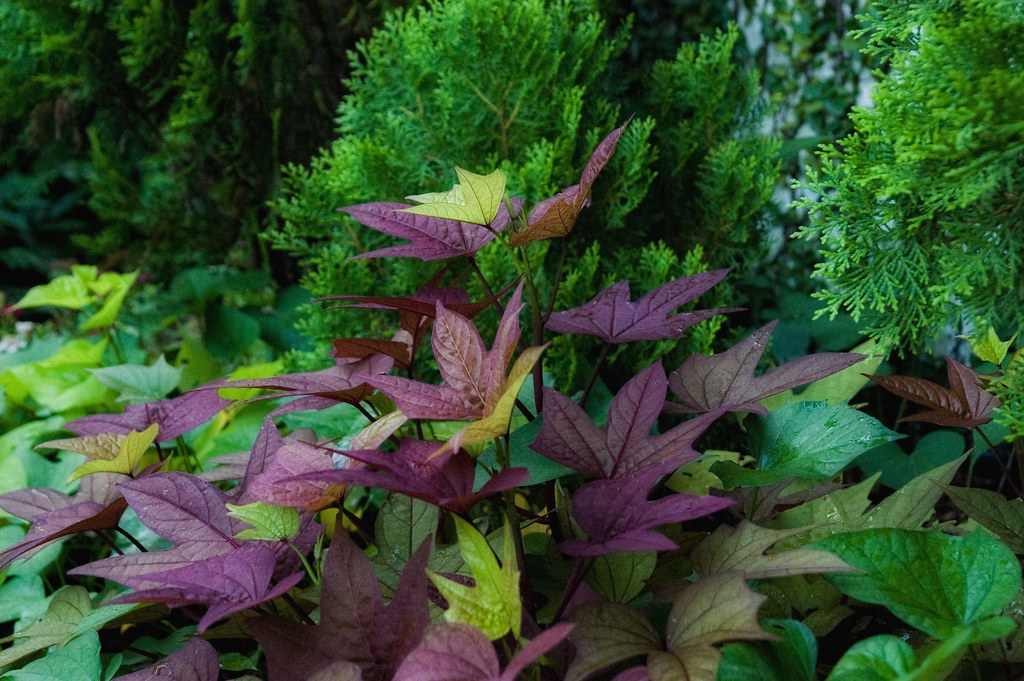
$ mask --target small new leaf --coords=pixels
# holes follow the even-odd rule
[[[494,221],[505,194],[506,176],[499,168],[487,175],[479,175],[457,167],[455,171],[459,181],[452,189],[446,192],[438,192],[409,196],[405,198],[423,205],[401,209],[404,212],[466,222],[477,225],[489,225]]]
[[[1018,334],[1015,333],[1011,338],[1006,341],[1001,341],[996,333],[994,328],[990,325],[987,329],[983,337],[970,339],[972,349],[975,355],[984,361],[999,365],[1001,364],[1010,346],[1016,338]]]
[[[300,517],[298,512],[295,508],[273,505],[257,501],[243,505],[226,504],[229,516],[252,525],[253,529],[244,530],[235,534],[235,539],[249,539],[277,541],[291,539],[300,529]]]
[[[515,564],[516,559],[512,533],[506,522],[504,532],[503,565],[499,563],[485,538],[468,522],[457,516],[453,516],[456,526],[459,546],[464,560],[469,567],[475,581],[472,587],[428,571],[429,577],[448,602],[448,608],[445,612],[445,621],[466,623],[476,626],[492,640],[497,640],[510,631],[518,638],[520,634],[522,611],[519,589],[519,572]]]
[[[89,474],[102,472],[117,473],[129,475],[136,471],[144,455],[153,443],[158,431],[158,424],[153,424],[141,432],[133,430],[120,439],[118,451],[115,456],[109,459],[100,457],[86,463],[75,470],[68,479],[69,482]]]

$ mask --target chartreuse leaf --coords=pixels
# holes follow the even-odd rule
[[[980,337],[969,338],[974,354],[984,361],[991,362],[997,365],[1001,364],[1010,346],[1017,336],[1016,332],[1008,341],[1001,341],[993,327],[989,325],[984,335]]]
[[[54,593],[46,612],[40,620],[14,634],[15,645],[0,652],[0,668],[6,667],[53,645],[62,643],[92,608],[88,592],[82,586],[66,586]],[[44,678],[64,678],[57,675]]]
[[[235,534],[235,539],[248,539],[276,541],[289,539],[299,531],[300,521],[298,510],[292,507],[278,506],[257,501],[243,505],[226,504],[229,516],[253,525],[253,529],[248,529]]]
[[[64,646],[55,648],[43,657],[28,664],[20,669],[9,672],[3,676],[4,681],[52,681],[56,679],[63,681],[103,681],[99,638],[97,632],[91,631],[74,639]]]
[[[132,364],[125,364],[88,370],[104,386],[119,393],[117,402],[149,402],[163,399],[178,386],[184,368],[169,365],[162,354],[151,366]]]
[[[547,345],[530,347],[523,351],[517,359],[503,385],[503,391],[495,404],[493,411],[482,418],[467,424],[464,428],[454,435],[446,447],[442,447],[440,452],[449,447],[454,448],[490,440],[508,434],[513,408],[520,389]]]
[[[73,309],[81,309],[93,302],[96,298],[87,284],[90,272],[92,280],[96,278],[97,268],[93,266],[72,266],[72,274],[55,277],[46,284],[34,286],[27,291],[24,297],[14,305],[14,309],[20,309],[32,307],[47,306],[61,307]]]
[[[140,272],[136,271],[131,273],[120,275],[113,273],[106,273],[97,280],[98,284],[102,282],[100,286],[92,288],[104,296],[101,308],[82,324],[82,330],[88,331],[93,329],[107,327],[112,325],[124,302],[126,295]]]
[[[455,171],[459,181],[450,191],[408,196],[405,198],[423,205],[402,209],[405,212],[462,221],[480,225],[488,225],[494,220],[505,194],[506,175],[499,169],[487,175],[479,175],[457,167]]]
[[[120,440],[118,452],[112,459],[97,458],[84,464],[75,470],[69,478],[69,482],[85,475],[101,472],[108,472],[130,474],[137,469],[143,457],[156,438],[159,428],[159,424],[154,423],[141,432],[132,430]]]
[[[983,531],[977,531],[966,537],[955,537],[936,532],[925,532],[880,528],[834,535],[816,542],[813,546],[833,552],[862,572],[830,574],[827,579],[848,595],[863,601],[883,605],[905,622],[939,639],[951,639],[967,627],[997,613],[1018,593],[1021,583],[1021,568],[1012,551]],[[980,631],[978,635],[992,632]]]
[[[468,586],[448,579],[428,570],[428,575],[448,602],[449,606],[445,613],[445,621],[471,624],[479,628],[493,641],[512,631],[518,639],[522,615],[519,588],[519,572],[517,568],[512,533],[506,521],[504,530],[503,565],[499,564],[486,539],[468,522],[457,516],[453,516],[456,526],[459,546],[464,560],[469,567],[475,582],[474,586]]]

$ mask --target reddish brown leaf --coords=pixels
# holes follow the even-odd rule
[[[950,389],[924,379],[907,376],[884,376],[866,375],[869,379],[895,394],[913,402],[930,408],[930,411],[904,417],[899,421],[922,421],[944,426],[956,426],[973,429],[992,420],[990,415],[1000,404],[1000,400],[980,387],[978,372],[947,356],[947,370]]]

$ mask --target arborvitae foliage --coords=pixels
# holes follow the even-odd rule
[[[473,171],[499,166],[508,176],[511,189],[531,202],[571,182],[602,134],[636,114],[619,143],[607,177],[593,187],[595,210],[584,213],[570,243],[536,253],[533,265],[554,274],[566,248],[569,275],[614,279],[620,262],[632,263],[637,277],[630,283],[639,295],[665,279],[689,273],[687,250],[706,241],[708,257],[698,268],[755,262],[758,239],[752,238],[777,174],[776,144],[755,134],[760,115],[756,77],[731,63],[736,29],[681,48],[675,61],[659,63],[645,79],[648,91],[641,105],[625,107],[606,88],[611,67],[628,39],[628,21],[612,37],[595,4],[557,1],[458,0],[428,3],[417,10],[394,14],[359,50],[347,85],[351,92],[338,110],[339,139],[308,167],[290,166],[286,172],[286,196],[276,204],[284,223],[271,234],[273,244],[298,256],[309,269],[305,284],[314,294],[369,293],[385,288],[408,294],[438,269],[415,262],[345,261],[358,253],[396,244],[396,240],[369,231],[335,209],[373,199],[399,200],[407,194],[446,189],[454,184],[453,165]],[[320,340],[372,332],[364,316],[332,311],[311,313],[304,327]],[[493,244],[476,254],[477,264],[488,278],[508,276],[513,270],[502,250]],[[559,300],[570,306],[586,301],[559,294]],[[583,254],[594,243],[600,244],[589,262]],[[537,283],[542,289],[553,277],[541,277]]]
[[[825,260],[815,270],[829,285],[819,294],[832,314],[845,309],[864,322],[873,335],[900,343],[902,349],[913,349],[948,324],[957,329],[983,318],[1005,333],[1024,326],[1024,310],[1020,303],[1024,288],[1021,185],[1024,173],[1024,20],[1018,4],[1012,1],[940,0],[913,3],[891,0],[876,4],[877,17],[868,29],[869,51],[890,69],[873,93],[874,107],[854,113],[855,132],[837,144],[824,147],[821,153],[826,163],[820,173],[810,173],[807,187],[821,196],[801,203],[811,210],[815,223],[802,231],[803,238],[820,238]]]
[[[168,273],[196,261],[223,262],[230,248],[253,237],[267,217],[265,203],[277,188],[280,162],[307,160],[330,134],[331,118],[343,91],[339,79],[346,69],[345,51],[370,30],[367,25],[395,1],[346,3],[255,0],[202,0],[186,3],[139,0],[54,3],[47,0],[4,0],[0,5],[0,160],[7,169],[0,181],[0,206],[19,230],[1,234],[4,249],[22,247],[31,260],[12,256],[8,267],[33,267],[44,272],[51,258],[70,255],[136,261],[143,256],[147,269]],[[77,248],[70,246],[58,233],[76,233]]]

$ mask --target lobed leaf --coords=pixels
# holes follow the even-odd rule
[[[116,677],[115,681],[150,681],[156,677],[165,676],[176,681],[218,681],[220,670],[216,649],[207,641],[200,638],[191,638],[185,646],[157,663],[133,673]]]
[[[422,205],[403,208],[403,212],[465,222],[476,225],[489,225],[494,222],[505,195],[506,174],[498,168],[487,175],[481,175],[456,167],[455,171],[459,181],[450,191],[408,196],[406,198]]]
[[[671,314],[677,308],[692,301],[718,283],[727,275],[728,270],[718,270],[680,278],[657,287],[635,302],[630,301],[629,285],[627,281],[620,281],[603,290],[588,302],[581,306],[552,314],[545,325],[547,329],[561,333],[594,335],[609,343],[619,344],[641,340],[656,340],[681,337],[690,326],[731,309],[702,310]]]
[[[519,572],[517,568],[512,533],[506,524],[504,531],[503,565],[499,563],[485,538],[468,522],[457,516],[453,516],[456,526],[460,551],[473,576],[475,585],[469,586],[428,571],[430,579],[448,602],[448,608],[445,612],[445,620],[449,622],[462,622],[477,627],[492,640],[496,640],[510,632],[519,637],[522,617],[522,608],[519,589]]]
[[[770,322],[727,350],[712,356],[693,353],[669,377],[669,387],[679,400],[679,404],[669,403],[668,411],[684,413],[693,412],[704,412],[719,408],[731,411],[745,411],[767,416],[768,410],[757,402],[770,396],[832,375],[865,359],[863,355],[851,353],[821,353],[796,359],[760,376],[754,374],[777,322]]]
[[[999,399],[981,387],[977,372],[947,356],[947,371],[950,387],[946,388],[928,380],[906,376],[868,376],[868,378],[896,395],[930,408],[930,411],[903,417],[900,421],[923,421],[945,426],[956,426],[973,429],[992,420],[990,415],[1000,404]]]

